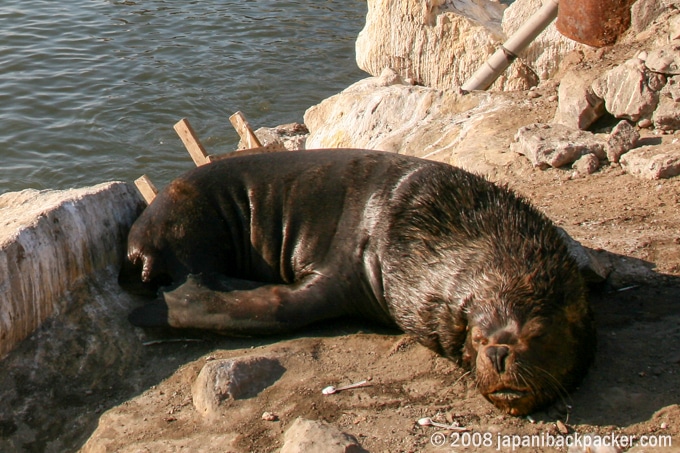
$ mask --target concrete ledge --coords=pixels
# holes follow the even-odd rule
[[[66,302],[63,296],[81,279],[109,265],[119,265],[123,255],[128,230],[142,209],[142,200],[133,186],[119,182],[110,182],[86,188],[60,191],[48,191],[27,190],[0,195],[0,359],[37,328],[49,317],[60,312]]]

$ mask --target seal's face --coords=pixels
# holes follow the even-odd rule
[[[573,314],[573,308],[547,318],[539,315],[523,321],[514,318],[502,319],[499,313],[484,313],[483,322],[473,323],[469,328],[462,359],[475,370],[478,388],[484,397],[500,409],[512,415],[526,415],[565,397],[585,371],[590,361],[589,355],[583,352],[579,346],[589,332],[573,330],[581,323],[569,318],[569,313]]]

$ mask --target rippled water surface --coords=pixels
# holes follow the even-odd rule
[[[160,186],[193,166],[172,127],[181,118],[188,117],[210,153],[228,152],[239,140],[227,117],[241,109],[255,128],[302,120],[304,110],[363,77],[354,60],[354,41],[364,22],[366,7],[365,0],[239,0],[166,1],[160,0],[113,1],[109,0],[3,0],[0,9],[0,194],[9,190],[77,187],[112,180],[132,181],[145,172]]]

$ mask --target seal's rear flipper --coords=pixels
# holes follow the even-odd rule
[[[154,327],[169,327],[168,316],[168,305],[162,300],[156,300],[136,309],[128,315],[128,319],[131,324],[137,327],[151,328]]]

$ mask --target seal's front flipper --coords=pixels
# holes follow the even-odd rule
[[[162,300],[155,300],[155,301],[148,303],[141,307],[136,309],[128,315],[128,319],[131,324],[137,327],[151,328],[156,327],[169,327],[168,318],[168,305]]]
[[[313,274],[299,282],[290,285],[261,283],[221,277],[218,281],[211,277],[188,275],[186,282],[174,289],[161,293],[167,309],[167,325],[177,328],[193,328],[213,330],[227,334],[268,334],[293,330],[302,326],[321,320],[339,316],[345,313],[339,307],[344,305],[339,301],[334,306],[328,303],[328,296],[341,296],[342,292],[334,289],[331,280],[320,275]]]

